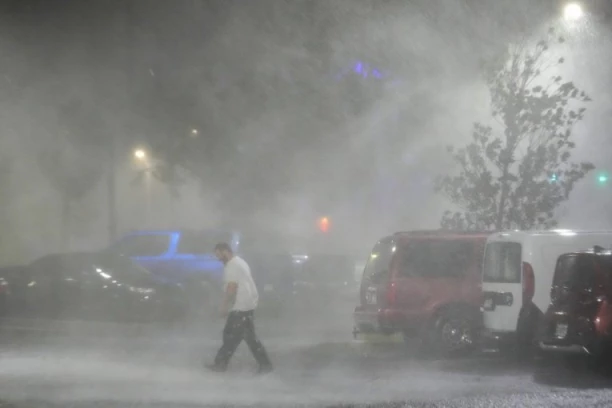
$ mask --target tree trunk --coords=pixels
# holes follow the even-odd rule
[[[509,164],[507,161],[504,165],[503,171],[501,179],[501,191],[497,214],[495,227],[498,232],[504,229],[504,220],[505,207],[508,196],[509,189],[508,180]]]

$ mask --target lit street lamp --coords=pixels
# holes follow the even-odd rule
[[[133,156],[139,166],[142,165],[145,167],[140,170],[142,172],[141,175],[143,177],[144,185],[145,206],[144,211],[145,223],[148,225],[150,219],[151,193],[151,174],[150,176],[151,168],[150,169],[151,164],[146,150],[142,148],[136,148],[133,152]]]
[[[137,160],[142,161],[146,160],[147,156],[146,151],[142,149],[136,149],[134,152],[134,156]]]
[[[578,20],[583,17],[584,13],[582,6],[578,3],[570,3],[565,6],[564,11],[564,16],[565,20],[570,21],[574,21]]]

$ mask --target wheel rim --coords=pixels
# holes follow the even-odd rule
[[[455,351],[473,346],[473,336],[469,320],[465,318],[455,318],[444,322],[441,331],[443,341],[446,347],[450,351]]]

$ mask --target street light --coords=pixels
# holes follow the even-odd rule
[[[191,136],[195,138],[196,137],[198,136],[199,132],[198,130],[194,128],[194,129],[191,130]]]
[[[137,160],[142,161],[146,160],[147,156],[146,151],[142,149],[136,149],[134,152],[134,156]]]
[[[582,6],[578,3],[570,3],[565,6],[564,11],[564,18],[568,21],[574,21],[578,20],[583,17],[584,13]]]

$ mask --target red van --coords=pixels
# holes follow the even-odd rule
[[[407,340],[419,335],[423,343],[437,352],[448,354],[467,352],[475,346],[477,337],[482,327],[482,312],[481,269],[486,239],[491,233],[460,233],[445,231],[413,231],[396,233],[377,242],[364,269],[360,292],[360,305],[355,309],[354,316],[355,327],[354,334],[372,332],[391,334],[401,332]]]

